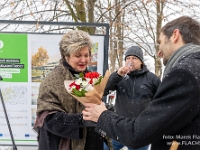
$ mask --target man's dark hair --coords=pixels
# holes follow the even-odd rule
[[[174,30],[177,29],[179,30],[183,40],[185,44],[189,43],[193,43],[194,44],[200,45],[200,24],[199,22],[195,20],[190,17],[186,16],[182,16],[168,23],[164,26],[161,28],[161,32],[169,39],[171,37]]]

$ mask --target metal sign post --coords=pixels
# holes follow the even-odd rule
[[[13,135],[9,121],[6,109],[4,102],[3,96],[0,88],[0,96],[3,108],[6,120],[9,131],[11,138],[13,146],[13,150],[17,150],[17,147],[16,147]],[[3,79],[0,74],[0,81],[4,80]]]

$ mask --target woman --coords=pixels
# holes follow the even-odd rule
[[[74,74],[78,74],[81,72],[88,72],[87,67],[91,53],[92,43],[90,37],[86,32],[79,30],[72,30],[65,34],[62,38],[59,45],[60,49],[61,56],[60,63],[56,68],[52,70],[41,84],[40,86],[38,99],[37,106],[37,117],[36,122],[34,127],[38,134],[39,150],[103,150],[103,139],[98,133],[94,132],[94,127],[84,127],[82,121],[82,117],[81,113],[84,108],[82,104],[71,96],[66,90],[64,86],[64,80],[74,80]]]

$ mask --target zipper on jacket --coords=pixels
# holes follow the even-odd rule
[[[132,103],[134,106],[134,94],[135,84],[136,76],[134,76],[133,89],[133,94]]]

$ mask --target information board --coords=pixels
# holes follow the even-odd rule
[[[37,145],[36,137],[37,137],[36,133],[32,130],[36,116],[37,100],[39,89],[40,84],[48,74],[59,62],[60,58],[59,43],[61,39],[62,35],[54,34],[21,34],[17,33],[13,34],[9,33],[0,33],[0,74],[4,80],[0,82],[0,87],[3,97],[12,131],[16,145]],[[103,35],[91,36],[93,43],[93,50],[97,63],[97,71],[103,75],[104,53],[104,42],[105,38]],[[12,145],[12,143],[2,104],[0,104],[0,145]],[[42,65],[38,65],[36,61],[38,61],[34,56],[43,54],[45,53],[47,61]]]

